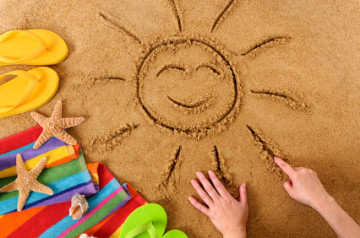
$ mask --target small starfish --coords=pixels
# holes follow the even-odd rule
[[[38,149],[40,147],[48,140],[53,136],[54,136],[63,141],[71,145],[77,145],[77,140],[67,133],[66,133],[65,129],[76,126],[82,123],[85,119],[82,117],[62,118],[62,102],[58,101],[55,106],[52,116],[48,118],[36,112],[31,112],[32,117],[43,129],[42,133],[36,141],[33,147],[34,149]]]
[[[22,158],[20,154],[17,154],[16,162],[17,176],[16,180],[5,186],[0,189],[0,192],[10,192],[15,190],[19,190],[19,194],[17,210],[21,211],[24,206],[29,195],[31,191],[43,193],[50,195],[54,195],[52,189],[38,182],[37,179],[46,164],[47,158],[41,159],[39,163],[35,167],[29,171],[27,171],[24,163]]]

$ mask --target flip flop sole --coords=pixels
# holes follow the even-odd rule
[[[166,233],[163,237],[164,238],[188,238],[188,236],[183,232],[179,230],[178,230],[174,229],[176,230],[171,230]]]
[[[156,204],[147,204],[138,208],[132,213],[130,215],[126,220],[123,225],[122,230],[121,228],[120,238],[125,238],[128,233],[141,226],[151,223],[154,227],[159,238],[164,234],[166,228],[167,222],[167,216],[165,211],[160,205]],[[147,231],[136,236],[136,238],[149,238],[151,237]]]
[[[48,102],[55,94],[57,91],[59,83],[59,77],[57,73],[52,69],[47,67],[39,67],[28,71],[28,72],[42,77],[42,81],[38,82],[34,89],[30,95],[27,101],[10,111],[4,113],[0,113],[0,119],[6,117],[25,112],[33,110],[42,106]],[[6,83],[0,85],[0,107],[5,106],[16,105],[17,100],[22,97],[22,95],[26,89],[29,82],[28,78],[18,76]]]
[[[10,63],[0,62],[0,66],[5,65],[13,65],[17,64],[26,65],[51,65],[59,63],[63,61],[67,57],[68,53],[68,48],[64,40],[60,36],[53,32],[47,30],[41,29],[33,29],[29,31],[36,34],[46,42],[48,49],[34,58],[18,63]],[[26,55],[30,53],[35,49],[39,47],[39,43],[34,40],[28,36],[24,35],[20,33],[21,34],[16,35],[2,43],[0,43],[0,48],[1,56],[9,57],[19,59]]]

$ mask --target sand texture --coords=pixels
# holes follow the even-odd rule
[[[360,2],[356,0],[347,1],[233,0],[105,0],[101,1],[89,0],[66,1],[62,0],[0,0],[0,33],[15,29],[45,28],[60,34],[68,44],[71,53],[65,61],[52,67],[60,74],[60,88],[54,99],[37,111],[46,116],[50,115],[57,100],[63,100],[63,116],[68,117],[85,116],[86,122],[68,131],[83,147],[88,162],[103,162],[121,182],[128,182],[149,201],[158,203],[166,208],[169,218],[169,228],[183,229],[190,237],[221,237],[207,218],[191,207],[187,200],[187,195],[195,195],[190,183],[197,171],[214,170],[235,196],[242,181],[248,183],[250,213],[248,228],[249,237],[336,237],[328,226],[313,210],[290,199],[281,186],[285,178],[272,162],[272,155],[284,156],[291,165],[309,167],[317,171],[327,190],[356,220],[360,222],[360,191],[359,187],[360,155]],[[35,125],[29,112],[0,120],[0,139]],[[14,69],[31,69],[29,65],[0,67],[1,74]]]

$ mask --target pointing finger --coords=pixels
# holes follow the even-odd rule
[[[292,167],[280,158],[276,157],[274,157],[274,161],[282,170],[282,171],[290,177],[292,176],[295,171]]]

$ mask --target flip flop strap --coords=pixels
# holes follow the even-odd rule
[[[126,234],[124,238],[134,238],[139,235],[147,231],[150,236],[150,238],[159,238],[159,237],[155,228],[152,223],[153,222],[150,222],[143,225],[137,227],[132,230]]]
[[[9,63],[9,64],[26,62],[28,60],[32,59],[36,57],[48,49],[46,42],[40,37],[36,34],[30,31],[25,30],[23,31],[19,31],[13,30],[15,31],[10,31],[6,33],[2,36],[0,38],[0,44],[8,40],[16,35],[21,33],[25,34],[33,39],[39,43],[39,47],[35,49],[27,55],[19,59],[3,56],[0,55],[0,61],[5,63]]]
[[[27,101],[34,89],[37,83],[37,82],[41,80],[41,78],[39,78],[35,75],[31,73],[24,71],[20,70],[16,70],[8,73],[4,74],[0,76],[0,82],[4,77],[9,75],[13,75],[21,77],[25,77],[29,79],[30,81],[26,89],[23,94],[23,95],[15,105],[11,106],[1,106],[0,109],[0,113],[4,113],[14,109],[22,104]]]

